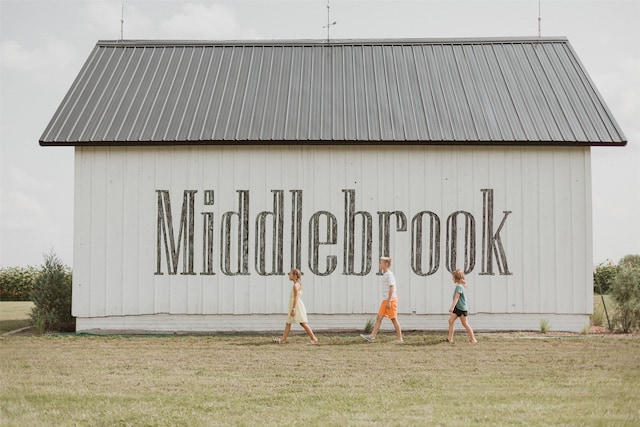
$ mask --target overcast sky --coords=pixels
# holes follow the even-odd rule
[[[268,0],[202,1],[103,0],[61,1],[0,0],[0,266],[41,265],[44,254],[52,250],[68,265],[73,266],[74,149],[70,147],[39,147],[38,140],[97,41],[120,39],[122,7],[124,11],[124,39],[326,39],[327,0],[272,1]],[[593,228],[594,264],[610,260],[617,262],[623,255],[640,253],[640,0],[582,0],[434,1],[331,0],[331,38],[409,38],[537,36],[540,4],[542,36],[567,36],[630,143],[625,147],[592,147]]]

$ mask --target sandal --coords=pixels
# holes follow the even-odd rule
[[[272,342],[276,344],[285,344],[286,342],[287,341],[282,341],[282,339],[280,338],[274,338]]]

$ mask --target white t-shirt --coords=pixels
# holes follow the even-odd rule
[[[395,277],[394,273],[389,270],[382,275],[381,282],[382,299],[389,299],[389,289],[393,284],[393,292],[390,299],[397,298],[396,292],[397,286]]]

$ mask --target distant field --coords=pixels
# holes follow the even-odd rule
[[[29,326],[30,322],[30,314],[33,303],[28,301],[24,302],[20,301],[16,302],[12,301],[4,301],[0,303],[0,334]]]
[[[271,343],[272,336],[245,335],[181,336],[107,336],[64,334],[37,336],[18,334],[0,337],[0,426],[78,425],[117,426],[302,425],[318,426],[367,425],[596,425],[637,426],[640,419],[640,336],[615,334],[596,335],[521,333],[478,333],[479,344],[471,345],[459,329],[455,344],[443,343],[443,333],[408,332],[404,344],[394,344],[392,335],[379,335],[379,343],[367,344],[356,334],[318,334],[320,344],[312,347],[297,326],[296,333],[285,346]]]

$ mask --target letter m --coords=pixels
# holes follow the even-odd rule
[[[157,266],[156,275],[162,275],[162,254],[164,249],[165,256],[167,264],[168,274],[173,275],[177,274],[181,251],[183,270],[181,274],[194,274],[194,214],[195,196],[196,190],[185,190],[183,194],[183,199],[179,231],[176,241],[174,231],[170,198],[168,190],[156,190],[157,196]]]

